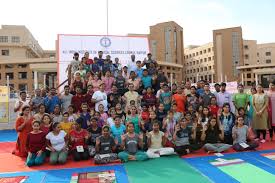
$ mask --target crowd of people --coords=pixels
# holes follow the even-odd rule
[[[210,91],[210,84],[206,81],[198,81],[196,86],[191,86],[191,82],[179,83],[169,83],[167,78],[149,52],[148,58],[142,61],[137,60],[132,54],[127,66],[122,66],[118,58],[113,62],[108,54],[104,59],[101,50],[96,58],[91,59],[87,51],[80,61],[79,54],[75,53],[66,71],[68,75],[68,85],[64,86],[64,91],[58,93],[55,87],[48,90],[35,89],[35,95],[28,102],[25,91],[21,91],[19,100],[15,103],[14,112],[18,112],[15,129],[19,133],[14,154],[26,158],[26,165],[31,166],[43,164],[48,156],[50,164],[63,164],[67,162],[68,156],[72,156],[74,161],[93,159],[96,164],[102,164],[119,161],[125,162],[134,160],[141,161],[166,155],[177,154],[181,156],[191,153],[202,148],[209,153],[220,153],[232,148],[237,151],[253,150],[266,141],[268,132],[271,141],[275,130],[275,115],[274,111],[275,107],[275,81],[271,82],[268,93],[264,91],[261,85],[251,88],[251,94],[246,93],[242,84],[238,84],[238,93],[230,94],[226,89],[226,83],[216,83],[214,92]]]

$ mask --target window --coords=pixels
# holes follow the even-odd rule
[[[205,75],[204,78],[207,82],[207,75]]]
[[[247,75],[247,78],[251,78],[251,74],[249,72]]]
[[[196,56],[198,56],[198,52],[196,52]]]
[[[210,70],[213,68],[210,66],[207,68]]]
[[[27,66],[27,64],[18,64],[18,68],[26,68]]]
[[[10,80],[13,80],[14,78],[14,74],[12,73],[6,73],[6,79],[8,76]]]
[[[250,86],[252,85],[252,82],[251,81],[247,81],[247,85]]]
[[[271,52],[266,52],[266,54],[265,52],[266,56],[271,56]]]
[[[267,64],[271,63],[271,59],[267,59],[266,62]]]
[[[0,36],[0,42],[3,43],[7,43],[8,41],[8,36]]]
[[[208,52],[211,52],[211,48],[208,48]]]
[[[193,73],[197,72],[195,71],[197,70],[193,69]]]
[[[207,67],[204,67],[204,71],[207,71]]]
[[[202,51],[200,51],[200,55],[202,55]]]
[[[244,49],[249,49],[248,45],[244,45]]]
[[[207,62],[207,58],[204,58],[204,62]]]
[[[193,61],[193,65],[195,65],[195,61]]]
[[[199,68],[197,68],[197,72],[199,72]]]
[[[259,58],[259,53],[257,51],[257,55]]]
[[[201,66],[200,71],[203,72],[203,68]]]
[[[247,54],[245,54],[245,59],[248,59],[249,57],[249,55]]]
[[[1,55],[4,56],[9,56],[9,50],[1,50]]]
[[[205,48],[204,53],[206,53],[206,49]]]
[[[18,74],[18,78],[21,79],[27,79],[27,72],[19,72]]]
[[[1,72],[0,74],[0,81],[1,79]]]
[[[208,61],[211,61],[211,57],[208,57]]]
[[[196,63],[199,64],[199,60],[197,60]]]
[[[5,67],[7,69],[11,69],[15,66],[12,64],[6,64]]]
[[[194,58],[195,54],[195,53],[193,53],[192,55]]]
[[[18,87],[19,90],[22,91],[27,91],[28,90],[27,85],[28,84],[19,84]]]
[[[204,62],[203,61],[203,59],[200,59],[200,63]]]
[[[14,43],[20,43],[20,37],[18,36],[12,36],[12,38],[11,42]]]
[[[191,68],[190,73],[192,73],[192,69]]]

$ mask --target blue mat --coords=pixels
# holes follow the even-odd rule
[[[209,161],[216,159],[220,157],[214,156],[208,156],[206,157],[187,158],[182,160],[185,161],[201,172],[208,177],[214,182],[231,183],[238,183],[238,181],[233,178],[209,163]],[[219,158],[238,158],[244,160],[244,161],[256,166],[274,175],[275,177],[275,171],[272,160],[268,161],[270,160],[261,156],[262,153],[275,152],[274,150],[265,150],[267,151],[246,152],[237,153],[231,154],[226,154],[222,157]]]
[[[77,168],[68,169],[54,170],[39,171],[25,172],[15,173],[1,174],[0,172],[0,177],[19,176],[27,176],[29,177],[25,183],[69,183],[71,179],[72,174],[75,173],[95,172],[111,170],[115,170],[116,180],[117,178],[117,183],[129,183],[124,166],[122,165],[115,165],[113,166],[99,166],[95,167]]]
[[[11,142],[16,141],[17,137],[17,134],[15,130],[0,130],[0,142]]]

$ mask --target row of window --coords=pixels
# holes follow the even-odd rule
[[[271,52],[265,52],[265,56],[271,56]],[[244,55],[245,59],[249,59],[249,55],[247,54]],[[259,57],[259,53],[257,53],[258,58]]]
[[[188,62],[184,65],[186,66],[190,66],[194,65],[198,64],[196,65],[203,63],[203,60],[205,62],[209,61],[214,60],[214,56],[212,57],[210,57],[198,60],[189,62],[188,64]]]
[[[206,67],[202,67],[195,69],[186,70],[185,74],[193,73],[207,71],[211,71],[212,67],[213,66],[208,66],[208,68]]]
[[[18,36],[10,36],[12,37],[6,36],[0,36],[0,43],[6,43],[10,42],[15,43],[20,43],[20,37]]]
[[[18,72],[18,79],[28,79],[28,75],[27,72]],[[14,73],[12,72],[9,72],[5,73],[5,80],[8,76],[10,80],[13,80],[14,78]],[[2,79],[1,72],[0,74],[0,79]]]
[[[22,84],[18,84],[18,90],[23,91],[28,91],[28,85],[23,83],[24,84],[20,83]],[[11,91],[15,90],[15,85],[13,84],[9,84],[10,86]]]
[[[211,83],[212,82],[214,82],[214,81],[212,81],[212,75],[206,75],[202,76],[198,76],[200,77],[198,79],[201,80],[205,80]],[[186,78],[187,81],[191,81],[195,83],[198,81],[196,81],[197,79],[197,77],[189,77],[191,78]],[[215,76],[216,75],[213,75],[213,79],[214,80]]]
[[[212,48],[204,49],[202,52],[202,50],[199,52],[194,53],[187,55],[184,56],[185,59],[191,58],[199,55],[206,54],[208,51],[208,53],[212,51],[211,50],[213,51],[214,50],[213,46]]]
[[[7,69],[11,69],[15,68],[16,65],[14,64],[6,64],[3,66]],[[27,64],[19,64],[18,63],[17,68],[27,68]],[[0,70],[1,68],[1,67],[4,65],[0,65]]]

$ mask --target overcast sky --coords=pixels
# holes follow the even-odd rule
[[[256,0],[109,0],[109,34],[114,35],[125,35],[129,33],[133,33],[144,34],[149,33],[149,26],[160,22],[173,20],[183,27],[184,35],[184,45],[204,44],[212,41],[212,30],[215,29],[237,26],[243,26],[243,39],[255,39],[260,43],[275,42],[275,12],[274,14],[275,1],[271,0],[264,0],[260,1]],[[25,25],[39,42],[43,49],[55,49],[55,42],[58,33],[71,34],[92,34],[101,35],[106,34],[106,0],[6,0],[1,2],[0,21],[0,25]]]

